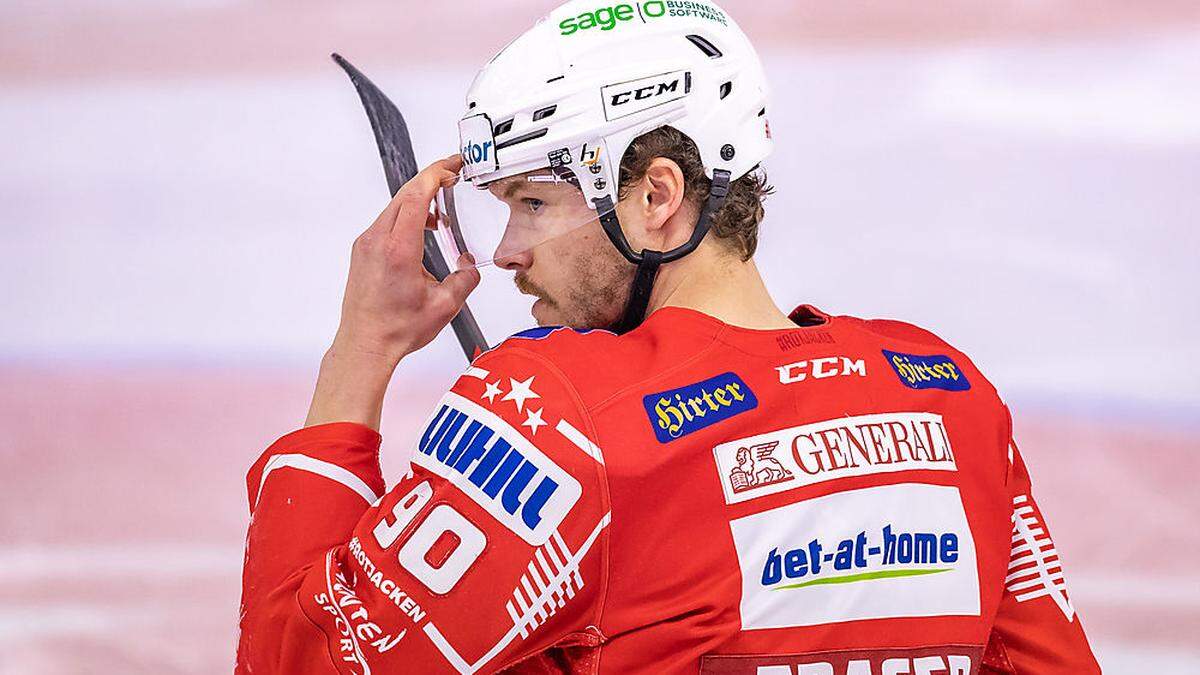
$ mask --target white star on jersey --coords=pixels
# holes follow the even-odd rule
[[[531,408],[531,410],[527,412],[527,420],[520,426],[530,426],[532,433],[534,436],[540,426],[548,426],[548,423],[544,422],[542,418],[542,409],[535,410]]]
[[[486,383],[486,389],[484,393],[481,397],[481,399],[487,399],[489,402],[494,404],[494,400],[496,396],[502,393],[503,391],[499,385],[499,379],[496,382]]]
[[[523,406],[526,400],[534,398],[541,398],[539,395],[532,391],[531,386],[535,376],[532,376],[524,381],[517,381],[513,378],[509,378],[511,391],[502,398],[502,401],[514,401],[519,412],[523,412]]]

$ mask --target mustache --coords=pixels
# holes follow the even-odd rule
[[[519,273],[514,276],[514,282],[518,290],[523,294],[534,296],[547,302],[551,302],[545,290],[541,287],[528,279],[524,273]]]

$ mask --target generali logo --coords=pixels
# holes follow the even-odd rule
[[[919,469],[957,471],[955,457],[941,416],[933,413],[886,413],[834,419],[743,438],[716,446],[714,453],[727,502],[731,504],[839,478]]]

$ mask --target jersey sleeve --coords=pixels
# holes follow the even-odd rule
[[[289,561],[293,571],[278,570],[268,579],[251,579],[255,529],[270,517],[261,498],[254,518],[245,584],[257,588],[258,607],[244,607],[239,673],[347,673],[396,672],[449,673],[493,672],[519,665],[520,670],[556,672],[585,664],[605,638],[598,629],[607,572],[607,532],[610,519],[602,452],[578,394],[550,361],[533,351],[503,346],[480,357],[441,400],[415,442],[410,470],[392,490],[368,508],[366,502],[338,540],[314,537],[306,559]],[[295,518],[289,528],[295,539],[310,537],[314,523]]]
[[[252,663],[279,649],[281,632],[270,627],[286,617],[287,597],[280,592],[296,583],[303,573],[331,547],[345,542],[370,505],[378,500],[384,489],[378,458],[380,435],[373,430],[357,424],[337,423],[304,428],[280,438],[263,453],[247,474],[247,484],[251,519],[246,541],[238,654],[238,672],[249,672]]]
[[[1100,673],[1100,669],[1093,655],[1077,614],[1068,596],[1062,564],[1045,520],[1033,497],[1030,477],[1016,444],[1010,440],[1007,483],[1012,500],[1012,546],[1003,594],[984,658],[984,672],[1018,675],[1031,674],[1043,675]]]

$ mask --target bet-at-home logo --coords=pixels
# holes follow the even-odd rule
[[[834,545],[815,538],[802,545],[786,550],[775,546],[767,555],[762,568],[761,584],[774,590],[798,589],[820,584],[852,584],[877,580],[949,572],[958,560],[958,535],[953,532],[909,532],[898,530],[888,523],[879,533],[860,531],[854,536],[841,539]]]
[[[729,521],[742,575],[741,617],[743,630],[815,625],[845,621],[920,616],[953,615],[979,616],[980,610],[979,580],[975,548],[959,491],[955,487],[915,483],[903,483],[844,491],[800,501]]]
[[[597,28],[602,31],[611,31],[624,23],[636,20],[645,23],[665,17],[697,17],[707,19],[728,26],[728,19],[722,11],[715,7],[706,3],[687,0],[648,0],[643,2],[608,5],[562,20],[559,25],[562,35],[567,36],[583,31]]]

